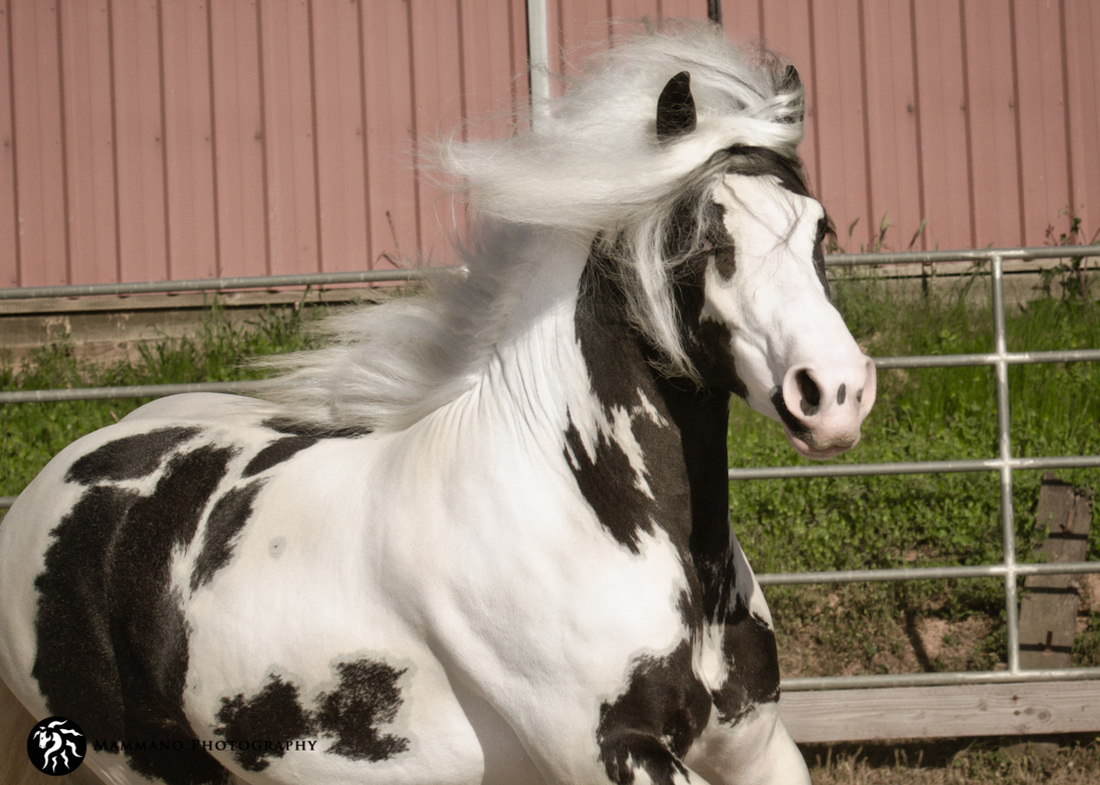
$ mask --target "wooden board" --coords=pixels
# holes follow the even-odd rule
[[[1078,609],[1078,575],[1040,575],[1027,577],[1019,616],[1020,666],[1026,670],[1070,668]],[[1036,515],[1038,527],[1050,534],[1040,551],[1052,562],[1076,562],[1086,560],[1091,516],[1090,499],[1069,485],[1060,482],[1050,473],[1043,478]]]
[[[801,743],[812,743],[893,739],[1052,734],[1100,731],[1100,681],[1067,681],[1061,682],[886,688],[784,693],[780,703],[781,717],[795,740]]]

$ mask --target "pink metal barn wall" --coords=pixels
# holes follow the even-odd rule
[[[927,228],[914,247],[924,249],[1045,244],[1046,226],[1067,227],[1058,211],[1073,210],[1090,233],[1100,230],[1100,12],[1096,0],[726,0],[726,28],[734,38],[761,39],[799,65],[809,92],[809,127],[803,150],[813,185],[833,214],[842,242],[853,252],[871,243],[884,217],[892,226],[886,241],[891,250],[905,250],[924,219]],[[849,243],[847,228],[858,219],[856,230]]]
[[[0,287],[390,267],[422,254],[449,262],[450,206],[445,196],[416,174],[412,152],[463,118],[499,112],[495,128],[506,131],[511,110],[526,102],[526,16],[524,0],[0,0]],[[1100,8],[1091,0],[723,0],[726,30],[736,41],[762,40],[798,65],[809,91],[808,135],[803,150],[813,187],[833,213],[843,243],[852,251],[870,243],[884,216],[891,225],[886,246],[902,250],[925,220],[917,248],[1042,244],[1047,224],[1066,226],[1058,211],[1069,207],[1091,232],[1100,226],[1100,37]],[[585,41],[606,41],[609,18],[706,17],[706,0],[547,0],[552,65],[558,66]]]
[[[0,286],[193,278],[391,267],[404,256],[448,250],[443,239],[450,216],[447,200],[414,172],[413,146],[467,115],[476,116],[526,100],[526,83],[511,78],[526,67],[526,26],[522,0],[54,0],[0,0]]]

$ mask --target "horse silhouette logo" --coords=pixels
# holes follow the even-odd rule
[[[36,724],[29,735],[27,743],[28,756],[32,764],[40,771],[48,775],[59,776],[71,773],[83,762],[86,751],[86,741],[83,732],[72,720],[59,716],[44,719]]]

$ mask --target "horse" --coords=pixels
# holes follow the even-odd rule
[[[459,246],[463,269],[415,294],[355,307],[329,322],[326,346],[286,358],[259,397],[193,393],[156,400],[62,450],[18,498],[0,529],[0,674],[29,715],[70,717],[89,738],[86,768],[111,783],[448,783],[809,783],[806,764],[778,716],[779,673],[774,631],[765,599],[730,525],[726,440],[732,395],[779,423],[797,453],[822,460],[854,447],[875,396],[875,371],[831,302],[822,249],[830,220],[809,191],[796,148],[803,135],[804,90],[797,71],[766,52],[741,50],[714,27],[650,29],[595,57],[548,110],[504,139],[440,141],[435,158],[471,211],[471,229]]]

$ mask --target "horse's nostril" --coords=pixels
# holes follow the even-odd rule
[[[857,391],[856,398],[858,403],[862,403],[863,398],[864,390],[865,389],[861,388]]]
[[[837,394],[837,401],[838,405],[843,405],[846,399],[846,385],[842,383],[839,388]]]
[[[821,397],[820,390],[808,372],[804,370],[797,371],[795,379],[800,393],[800,406],[802,413],[806,416],[812,416],[818,412]]]

